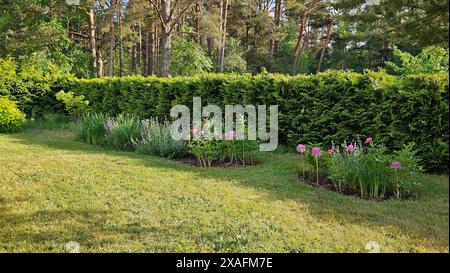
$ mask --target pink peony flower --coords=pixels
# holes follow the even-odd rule
[[[197,133],[197,129],[193,128],[191,129],[193,130],[191,130],[193,134],[196,134]]]
[[[347,146],[346,151],[348,152],[352,152],[354,150],[354,146],[351,144]]]
[[[201,131],[197,134],[202,137],[205,136],[205,131]]]
[[[296,149],[298,153],[302,153],[302,154],[306,152],[306,148],[305,145],[301,144],[297,145]]]
[[[330,149],[327,151],[329,155],[333,155],[334,154],[334,150]]]
[[[372,137],[368,137],[365,142],[365,144],[369,144],[373,142],[373,138]]]
[[[401,163],[399,162],[394,162],[391,164],[391,168],[394,169],[400,169],[401,167]]]
[[[312,153],[313,157],[316,157],[317,158],[321,156],[322,152],[320,148],[318,147],[316,147],[312,149]]]

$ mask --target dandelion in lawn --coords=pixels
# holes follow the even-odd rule
[[[399,200],[400,196],[399,185],[399,178],[398,171],[401,167],[401,163],[399,162],[394,162],[391,164],[391,168],[394,169],[395,173],[396,181],[396,188],[397,188],[396,192],[396,196]]]
[[[299,144],[298,146],[297,144],[296,150],[300,155],[301,153],[302,165],[302,170],[303,180],[305,180],[305,168],[304,159],[304,155],[306,151],[306,149],[305,145],[301,144]]]
[[[316,184],[319,185],[319,165],[318,160],[322,153],[321,149],[318,147],[314,147],[312,150],[312,154],[315,159],[316,163]]]

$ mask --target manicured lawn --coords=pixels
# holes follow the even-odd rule
[[[313,188],[298,181],[296,177],[298,162],[294,154],[266,154],[260,166],[241,169],[200,169],[160,158],[115,151],[85,144],[75,141],[70,133],[63,131],[33,131],[10,135],[0,135],[0,252],[63,252],[64,242],[78,241],[83,252],[363,252],[367,241],[379,242],[382,252],[449,252],[449,180],[447,176],[425,175],[422,197],[415,201],[395,201],[377,202],[357,199]]]

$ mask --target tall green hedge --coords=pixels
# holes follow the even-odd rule
[[[280,140],[286,144],[309,143],[328,145],[333,141],[337,143],[354,140],[355,136],[371,136],[386,143],[391,149],[397,149],[406,143],[415,142],[428,171],[448,172],[449,150],[449,137],[448,133],[449,121],[449,79],[448,74],[425,74],[400,78],[380,72],[370,72],[363,74],[341,71],[333,71],[316,75],[301,75],[293,77],[281,75],[264,74],[256,75],[235,75],[207,74],[191,77],[164,78],[150,77],[134,77],[91,79],[62,79],[52,85],[52,92],[56,93],[62,89],[67,92],[71,91],[78,95],[84,95],[94,110],[113,114],[124,113],[132,113],[144,118],[156,117],[163,118],[168,115],[172,106],[178,104],[192,106],[192,96],[200,96],[204,105],[211,103],[223,106],[227,104],[279,105],[280,113]],[[46,107],[34,105],[36,109]],[[49,104],[47,95],[44,103]]]

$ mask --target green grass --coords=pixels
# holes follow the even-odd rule
[[[449,180],[447,176],[425,175],[423,192],[418,200],[377,202],[358,199],[316,189],[301,183],[296,178],[299,160],[292,154],[273,153],[265,155],[262,164],[254,167],[231,169],[201,169],[164,159],[132,153],[114,151],[77,142],[68,131],[55,131],[29,130],[24,133],[0,136],[0,252],[63,252],[64,242],[75,241],[80,243],[82,252],[363,252],[367,241],[379,242],[382,252],[449,252]]]

